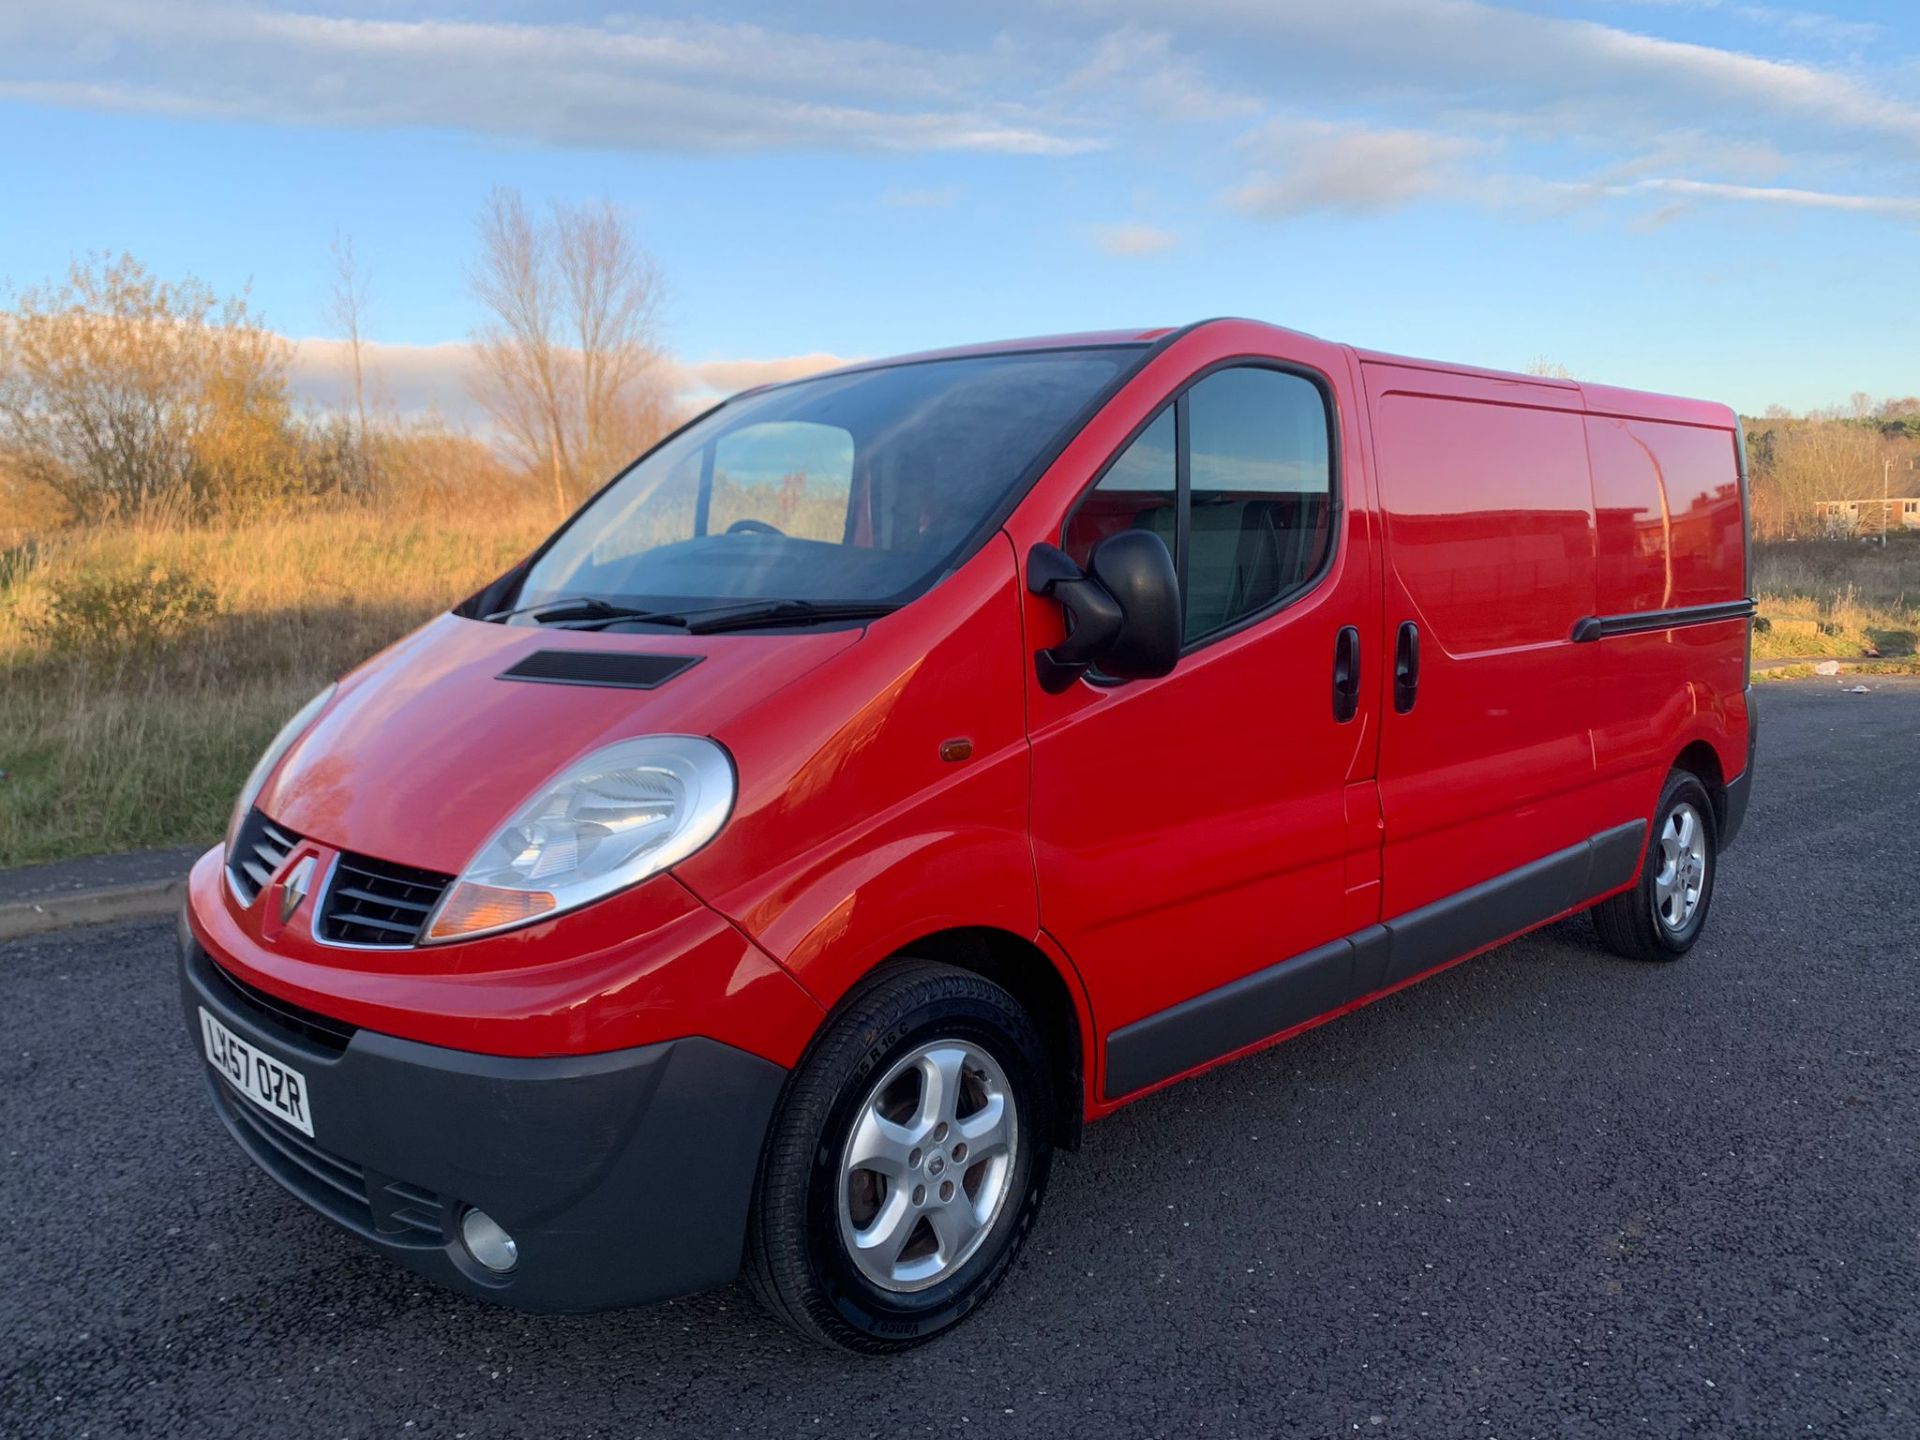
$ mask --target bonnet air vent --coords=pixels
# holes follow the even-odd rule
[[[642,654],[567,650],[545,650],[533,652],[499,675],[504,680],[614,688],[654,689],[704,658],[699,656]]]

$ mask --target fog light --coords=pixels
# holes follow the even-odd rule
[[[489,1216],[477,1209],[469,1208],[463,1214],[460,1224],[461,1236],[468,1251],[480,1265],[497,1274],[510,1273],[517,1261],[517,1244],[507,1232]]]

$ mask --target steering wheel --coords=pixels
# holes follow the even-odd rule
[[[724,534],[758,533],[784,537],[785,532],[769,522],[753,518],[745,518],[734,521],[726,529]]]

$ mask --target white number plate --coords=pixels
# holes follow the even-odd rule
[[[223,1079],[250,1101],[311,1137],[314,1133],[308,1106],[306,1078],[298,1071],[258,1050],[229,1030],[202,1007],[199,1011],[207,1059]]]

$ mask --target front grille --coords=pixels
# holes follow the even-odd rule
[[[261,1166],[312,1207],[351,1230],[389,1243],[426,1248],[444,1244],[450,1232],[447,1200],[432,1191],[380,1175],[328,1150],[297,1130],[236,1095],[223,1080],[209,1076],[217,1104],[243,1148]]]
[[[344,852],[338,858],[322,905],[319,934],[322,941],[350,945],[409,946],[415,943],[430,914],[453,877]]]
[[[237,1009],[274,1031],[289,1032],[331,1053],[343,1053],[358,1031],[356,1027],[306,1009],[254,987],[209,961],[204,972],[209,987]]]
[[[302,838],[276,825],[257,807],[250,811],[240,828],[232,851],[227,858],[227,870],[235,892],[243,907],[250,906],[262,888],[266,887]]]

